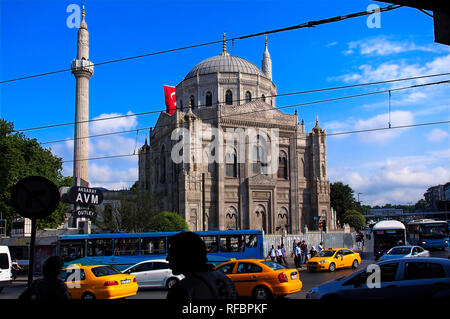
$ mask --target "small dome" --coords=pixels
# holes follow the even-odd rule
[[[242,73],[258,75],[266,77],[262,71],[254,64],[242,58],[234,56],[228,55],[217,55],[219,56],[212,57],[205,60],[196,65],[186,76],[185,79],[189,79],[198,75],[210,74],[218,72],[225,73],[236,73],[240,72]]]

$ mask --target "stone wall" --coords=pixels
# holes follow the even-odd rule
[[[317,231],[312,231],[302,234],[284,236],[278,235],[264,235],[264,251],[267,256],[269,249],[273,244],[275,248],[280,244],[283,243],[286,249],[288,258],[293,250],[293,241],[299,242],[300,241],[305,240],[309,251],[312,245],[317,248],[318,244],[322,241],[324,242],[325,248],[344,248],[355,249],[356,245],[355,239],[356,235],[356,232],[333,231],[334,232],[321,233]]]

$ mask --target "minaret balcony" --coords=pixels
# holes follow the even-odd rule
[[[94,65],[91,61],[84,59],[76,59],[71,62],[71,67],[72,73],[84,73],[86,72],[90,74],[88,75],[92,75],[94,71]]]

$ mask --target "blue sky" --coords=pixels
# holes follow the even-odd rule
[[[380,14],[380,28],[368,28],[366,16],[310,28],[269,35],[268,40],[273,68],[273,80],[280,94],[289,92],[431,74],[450,72],[450,48],[434,42],[433,19],[413,8],[402,8]],[[366,10],[369,4],[388,5],[374,1],[137,1],[86,0],[86,19],[90,35],[90,58],[94,63],[200,43],[220,40],[224,30],[229,38]],[[421,198],[428,187],[450,181],[450,125],[444,124],[381,132],[330,136],[327,140],[328,176],[331,182],[341,181],[348,184],[358,193],[363,204],[414,203]],[[69,68],[76,55],[76,28],[67,27],[67,7],[81,1],[47,1],[1,0],[0,76],[2,80]],[[221,52],[221,44],[117,63],[97,66],[90,81],[90,118],[139,113],[164,109],[163,85],[177,85],[196,64]],[[69,71],[0,85],[0,117],[12,122],[20,129],[74,121],[75,79]],[[296,108],[300,119],[304,119],[307,130],[311,130],[318,114],[321,127],[330,133],[388,126],[388,93]],[[391,92],[391,122],[393,126],[450,120],[450,84]],[[137,178],[137,156],[123,158],[91,161],[89,171],[91,185],[114,189],[129,187]],[[143,144],[146,132],[133,133],[90,139],[90,157],[131,154]],[[395,88],[450,78],[446,76],[424,80],[278,98],[276,102],[279,106]],[[150,127],[156,123],[156,114],[91,123],[90,134]],[[231,54],[247,59],[260,67],[264,46],[264,36],[234,42]],[[73,137],[73,126],[25,132],[28,137],[36,138],[42,143]],[[73,159],[73,142],[43,144],[65,160]],[[72,162],[64,164],[63,175],[72,175]],[[293,114],[294,108],[283,110]]]

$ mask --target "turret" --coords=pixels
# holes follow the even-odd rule
[[[271,80],[272,80],[272,63],[268,49],[267,36],[265,38],[265,50],[263,55],[262,66],[262,70],[265,75]]]

